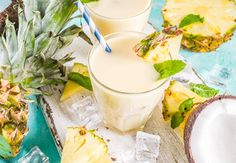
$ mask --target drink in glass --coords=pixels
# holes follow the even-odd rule
[[[163,95],[164,90],[168,87],[169,79],[159,80],[158,79],[159,74],[155,70],[152,63],[146,61],[135,54],[133,48],[139,41],[145,37],[145,34],[137,32],[119,32],[106,36],[105,38],[112,49],[112,53],[110,54],[105,53],[102,47],[97,43],[93,48],[89,56],[89,68],[91,80],[93,87],[94,94],[99,105],[104,120],[108,125],[125,132],[142,128],[150,117],[154,109],[161,100]]]
[[[100,1],[93,2],[86,4],[87,9],[94,21],[96,25],[99,29],[103,35],[109,34],[114,32],[127,31],[137,31],[141,32],[147,23],[148,19],[151,9],[152,4],[151,0],[98,0]]]

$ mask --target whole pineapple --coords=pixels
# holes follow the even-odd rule
[[[223,43],[227,41],[231,38],[236,27],[236,7],[235,3],[231,0],[166,0],[166,4],[162,10],[164,21],[164,26],[179,26],[183,31],[182,46],[192,51],[199,52],[208,52],[216,49]],[[184,23],[186,26],[182,27]],[[184,18],[185,20],[183,24]]]
[[[74,59],[68,54],[59,59],[55,57],[55,54],[58,50],[71,43],[75,36],[79,36],[86,40],[89,43],[91,43],[89,39],[82,30],[81,28],[74,25],[67,28],[65,27],[71,19],[72,14],[77,10],[74,4],[75,0],[23,0],[23,9],[18,8],[18,29],[16,30],[13,23],[6,19],[4,32],[0,38],[0,158],[8,159],[15,156],[19,151],[22,141],[28,130],[26,126],[28,117],[28,104],[27,99],[28,95],[43,94],[39,88],[48,85],[64,83],[63,77],[65,73],[64,63]]]

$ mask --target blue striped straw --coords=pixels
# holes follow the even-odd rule
[[[106,42],[104,38],[99,31],[96,26],[94,22],[89,15],[84,6],[80,1],[80,0],[77,3],[77,5],[82,14],[82,15],[86,22],[89,26],[91,31],[95,36],[101,45],[107,53],[111,53],[112,51],[108,44]]]

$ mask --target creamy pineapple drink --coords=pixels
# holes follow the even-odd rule
[[[87,4],[87,9],[93,19],[101,32],[105,35],[110,33],[124,31],[142,31],[145,26],[147,23],[151,8],[151,0],[98,0],[100,1],[92,2]]]
[[[102,113],[105,123],[121,131],[127,131],[142,128],[150,117],[154,109],[162,97],[164,90],[168,85],[168,79],[162,80],[157,80],[159,75],[155,70],[152,64],[137,56],[133,49],[133,47],[146,36],[144,34],[135,32],[122,32],[120,33],[115,33],[107,36],[106,39],[112,50],[111,54],[106,54],[100,45],[95,45],[90,54],[89,59],[89,69],[94,93]]]

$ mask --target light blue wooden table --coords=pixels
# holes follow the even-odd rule
[[[225,92],[236,95],[236,36],[234,36],[232,40],[224,44],[218,49],[214,52],[201,54],[202,53],[193,53],[185,50],[181,50],[181,53],[185,59],[191,63],[193,67],[201,76],[208,84],[221,90],[222,93],[226,93]],[[30,108],[30,112],[29,127],[30,131],[24,141],[22,150],[20,154],[15,158],[9,161],[0,160],[0,163],[9,162],[14,162],[30,150],[32,147],[37,145],[50,159],[50,162],[55,163],[60,162],[60,157],[55,145],[52,135],[48,127],[40,107],[36,104],[32,104]],[[154,0],[153,5],[153,9],[151,14],[150,21],[157,29],[161,29],[162,22],[163,20],[160,11],[164,4],[165,0]],[[9,0],[0,0],[0,11],[4,9],[10,3]],[[219,85],[222,81],[225,85]]]

